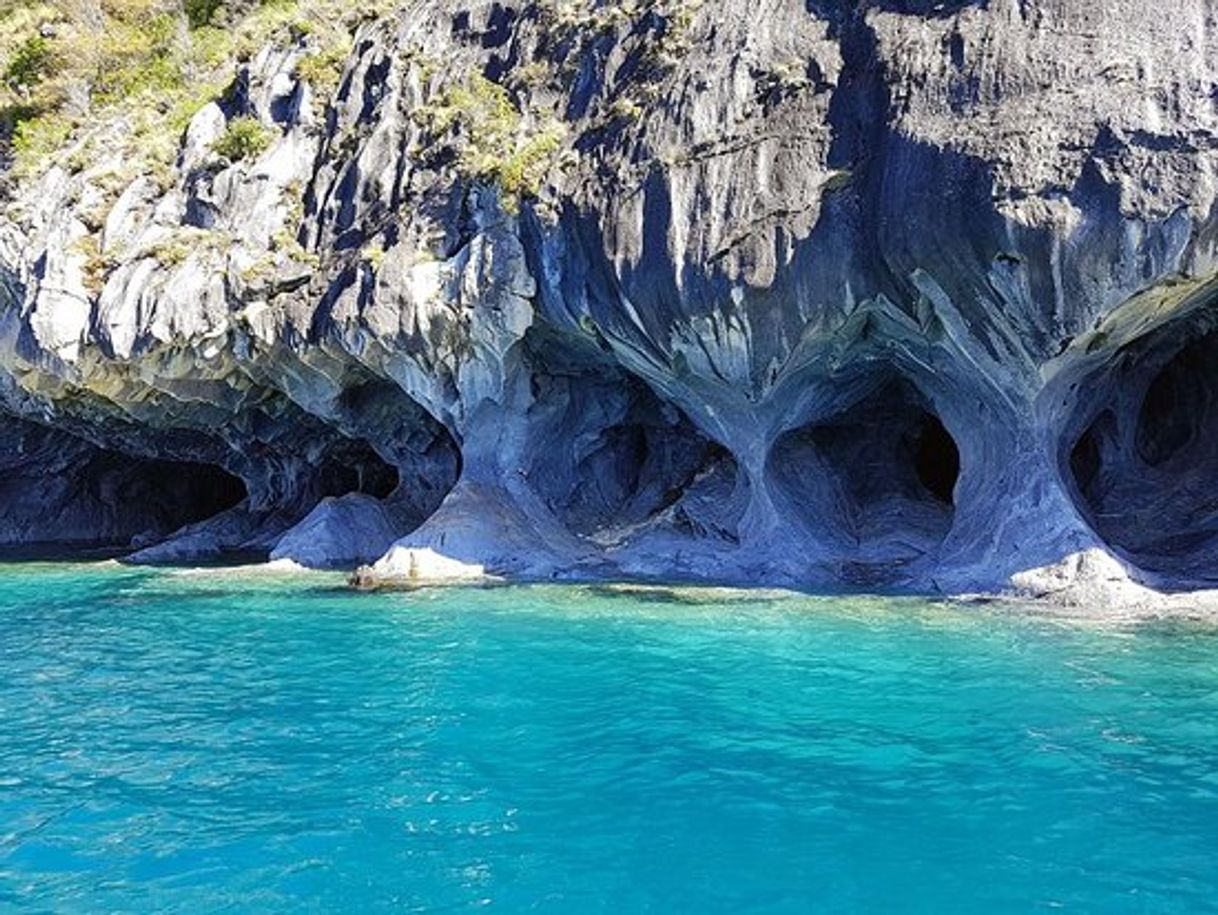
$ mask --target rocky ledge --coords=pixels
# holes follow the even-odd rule
[[[1101,601],[1210,588],[1218,577],[1218,107],[1218,23],[1207,0],[976,0],[541,2],[418,0],[356,24],[334,87],[311,82],[309,34],[269,43],[240,63],[227,90],[193,114],[170,168],[154,175],[124,168],[119,117],[80,126],[37,172],[8,181],[0,238],[0,458],[4,466],[0,543],[127,543],[133,562],[189,562],[239,551],[321,567],[366,565],[361,582],[446,574],[544,578],[651,578],[952,593],[1016,587]]]

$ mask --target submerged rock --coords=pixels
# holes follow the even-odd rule
[[[518,577],[663,577],[730,583],[962,592],[1010,585],[1095,602],[1141,598],[1128,588],[1208,588],[1218,554],[1218,408],[1214,335],[1218,327],[1218,116],[1212,104],[1218,30],[1205,0],[1142,3],[1041,0],[935,3],[657,0],[632,6],[427,0],[360,24],[332,96],[307,83],[298,38],[270,44],[242,64],[232,92],[197,112],[167,173],[124,175],[114,154],[82,167],[84,143],[103,149],[119,128],[99,117],[39,174],[19,181],[0,221],[0,409],[131,461],[183,461],[239,479],[244,496],[199,518],[200,496],[156,473],[142,478],[173,511],[106,516],[79,461],[54,462],[39,448],[5,459],[16,477],[61,479],[61,492],[8,494],[0,539],[30,539],[30,505],[48,504],[87,540],[139,537],[133,561],[189,561],[239,548],[322,566],[357,564],[389,550],[361,579],[478,568]],[[234,162],[214,146],[237,121],[262,126],[266,147]],[[1137,580],[1107,574],[1075,556],[1116,556]]]

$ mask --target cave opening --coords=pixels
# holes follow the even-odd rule
[[[734,483],[736,471],[735,461],[726,449],[698,432],[688,418],[676,408],[662,403],[643,385],[630,386],[631,405],[625,414],[605,427],[577,438],[564,474],[541,476],[543,489],[548,491],[550,506],[572,531],[586,536],[607,528],[631,526],[642,522],[678,504],[698,483],[714,476]]]
[[[438,508],[462,474],[462,450],[451,431],[390,379],[369,377],[347,386],[335,403],[338,428],[344,437],[329,447],[321,462],[319,482],[321,496],[363,493],[392,504],[404,534],[424,523]]]
[[[240,478],[214,464],[184,461],[132,458],[116,452],[101,451],[86,465],[82,482],[91,496],[99,505],[112,506],[120,512],[129,507],[145,515],[142,533],[145,537],[166,535],[184,526],[205,520],[237,506],[247,497],[246,486]]]
[[[1069,462],[1070,469],[1073,480],[1082,493],[1092,498],[1094,484],[1100,472],[1102,463],[1101,442],[1105,436],[1111,434],[1107,430],[1115,427],[1115,420],[1110,410],[1101,413],[1086,430],[1074,445],[1071,451]]]
[[[915,470],[919,480],[930,493],[941,502],[949,505],[953,503],[955,486],[959,478],[960,468],[959,451],[954,440],[937,416],[924,412],[920,416],[916,438]]]
[[[177,529],[212,517],[240,504],[248,496],[244,481],[214,463],[138,456],[104,448],[70,434],[9,416],[0,433],[0,544],[122,546],[137,540],[146,543],[165,537]]]
[[[936,547],[946,536],[954,519],[954,494],[962,469],[957,443],[921,393],[909,382],[898,379],[882,382],[854,404],[834,415],[794,428],[777,439],[767,466],[776,491],[799,517],[842,546],[844,558],[865,563],[898,563],[910,561]]]
[[[1104,386],[1106,400],[1069,448],[1067,465],[1076,498],[1096,533],[1137,566],[1184,580],[1204,579],[1218,552],[1218,332],[1207,332],[1180,343],[1180,328],[1167,328],[1116,359]]]
[[[328,451],[318,470],[318,492],[321,497],[339,497],[353,493],[359,493],[386,500],[399,486],[399,473],[397,468],[383,459],[367,442],[347,439]]]
[[[611,366],[572,360],[571,351],[542,347],[533,356],[544,368],[532,377],[534,447],[522,472],[550,509],[570,532],[608,544],[630,536],[630,531],[657,521],[685,535],[731,541],[743,507],[736,497],[738,467],[730,452],[701,432],[677,406],[660,398],[646,383]]]

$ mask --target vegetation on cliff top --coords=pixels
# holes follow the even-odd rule
[[[274,141],[274,133],[240,97],[239,67],[265,48],[294,51],[287,65],[323,99],[336,91],[359,24],[401,7],[401,0],[375,0],[357,5],[341,0],[0,0],[0,170],[22,181],[58,164],[72,174],[87,173],[90,187],[101,187],[102,199],[90,203],[86,221],[91,232],[99,230],[110,206],[135,177],[150,176],[166,190],[180,179],[173,166],[190,119],[208,102],[226,98],[227,126],[210,147],[215,156],[234,163],[256,159]],[[495,187],[506,210],[514,212],[525,198],[539,198],[552,177],[579,162],[583,149],[635,122],[658,98],[663,80],[690,47],[689,27],[703,0],[534,0],[524,3],[518,17],[537,28],[526,58],[495,74],[481,66],[474,55],[435,56],[424,41],[397,50],[414,61],[421,88],[410,114],[418,128],[411,153],[417,160],[459,178]],[[629,39],[638,49],[631,76],[602,89],[583,116],[571,119],[563,103],[588,76],[572,60],[606,52],[606,44]],[[361,126],[347,124],[331,147],[341,156],[355,153]],[[455,47],[479,45],[485,39],[467,24]]]
[[[339,65],[350,47],[350,30],[358,21],[379,11],[380,3],[353,5],[337,0],[0,0],[0,144],[18,175],[36,169],[81,126],[118,116],[125,118],[130,151],[153,163],[171,161],[182,132],[197,109],[223,94],[233,77],[235,64],[253,54],[267,41],[307,42],[311,53],[301,62],[301,71],[323,91],[336,83]]]

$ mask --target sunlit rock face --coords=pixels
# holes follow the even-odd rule
[[[204,518],[197,497],[172,493],[157,524],[106,515],[85,499],[63,517],[91,517],[97,540],[136,538],[136,561],[182,561],[246,550],[321,566],[368,562],[392,534],[401,556],[437,555],[496,576],[645,577],[956,592],[1002,587],[1015,574],[1106,551],[1137,578],[1164,588],[1201,586],[1212,576],[1218,520],[1208,494],[1218,480],[1218,280],[1215,276],[1218,27],[1205,0],[981,0],[977,2],[661,1],[615,11],[582,4],[429,1],[360,28],[335,97],[325,101],[294,74],[306,47],[268,48],[250,61],[225,101],[203,108],[185,134],[172,182],[134,176],[112,200],[100,189],[114,162],[71,173],[61,162],[17,190],[0,225],[0,392],[6,412],[132,460],[194,462],[239,479],[245,495]],[[246,162],[218,160],[210,145],[235,116],[255,116],[276,133],[269,150]],[[2,539],[27,540],[26,505],[72,498],[12,484]],[[33,448],[13,467],[61,480],[79,472]],[[132,463],[129,472],[152,487],[165,474]],[[80,253],[95,236],[106,269]]]

